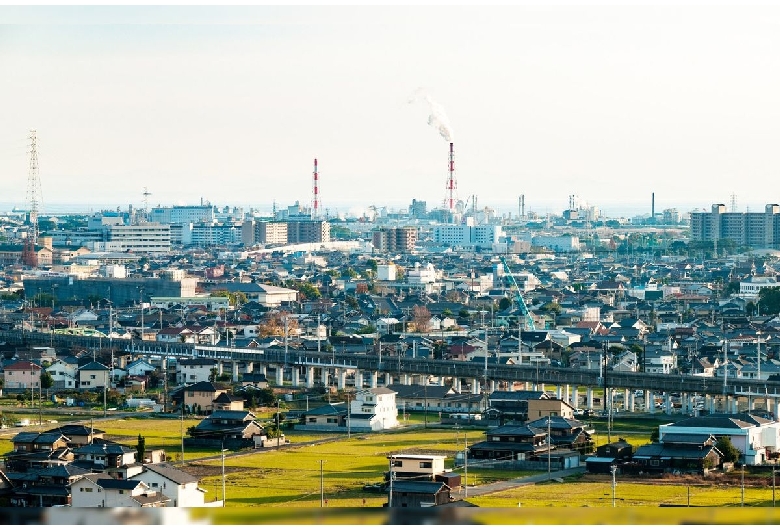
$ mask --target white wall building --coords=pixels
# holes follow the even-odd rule
[[[740,296],[747,299],[754,299],[758,298],[759,292],[762,288],[769,288],[780,287],[780,283],[773,277],[759,277],[753,276],[747,281],[740,281]]]
[[[391,263],[392,264],[377,264],[377,279],[381,281],[395,281],[397,277],[397,270],[396,265]]]
[[[558,252],[580,251],[580,244],[578,236],[569,236],[563,235],[561,236],[534,236],[532,239],[532,245],[534,246],[546,248]]]
[[[151,222],[163,224],[182,224],[187,223],[210,222],[215,219],[213,208],[211,205],[196,205],[194,206],[185,206],[163,207],[151,208],[149,216]]]
[[[205,507],[204,490],[199,487],[197,478],[167,464],[144,464],[144,471],[132,478],[146,483],[150,488],[159,492],[171,499],[171,507]]]
[[[502,227],[498,225],[477,225],[473,218],[467,218],[465,224],[448,224],[435,226],[433,229],[433,239],[436,243],[455,246],[480,246],[492,249],[494,244],[500,243],[500,238],[504,235]]]
[[[415,263],[414,269],[409,269],[406,273],[406,282],[412,285],[433,284],[440,277],[440,273],[437,272],[433,264],[427,262],[423,267],[419,263]]]
[[[351,429],[358,431],[379,431],[398,427],[398,411],[395,400],[396,392],[385,387],[377,387],[368,389],[358,390],[354,400],[350,404],[350,413],[347,420]]]
[[[164,506],[169,505],[169,498],[152,489],[142,481],[132,479],[128,480],[114,479],[104,474],[96,474],[82,477],[71,485],[71,507],[87,508],[96,507],[124,507],[131,508]]]
[[[217,368],[217,361],[212,359],[180,359],[177,364],[176,369],[176,376],[177,384],[188,384],[208,381],[211,374],[211,368]]]

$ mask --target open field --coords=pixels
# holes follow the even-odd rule
[[[344,434],[285,431],[292,444],[277,450],[227,452],[225,460],[225,487],[228,508],[315,509],[320,507],[321,490],[328,507],[339,508],[381,507],[387,498],[386,494],[362,491],[363,484],[382,481],[384,471],[388,469],[387,455],[393,453],[444,454],[447,467],[454,468],[454,455],[464,448],[464,429],[430,427],[426,429],[418,425],[413,429],[388,433],[352,434],[349,438]],[[620,507],[656,507],[660,505],[687,505],[690,492],[690,506],[739,506],[743,500],[738,474],[733,473],[716,479],[705,480],[682,477],[655,480],[617,476],[616,505]],[[468,501],[485,508],[517,508],[518,504],[528,508],[565,507],[612,507],[611,476],[585,474],[567,478],[561,483],[543,483],[518,486],[496,493],[469,496]],[[145,436],[147,448],[163,448],[175,463],[179,461],[181,446],[181,430],[199,422],[197,418],[180,419],[145,417],[128,417],[95,421],[95,427],[105,431],[107,438],[131,446],[136,445],[138,434]],[[186,449],[184,470],[200,478],[200,485],[207,491],[206,501],[222,498],[222,461],[219,450]],[[771,475],[757,477],[747,474],[743,503],[752,506],[772,506]],[[470,466],[468,470],[469,487],[536,474],[535,472],[481,469]],[[647,443],[654,423],[626,419],[622,427],[628,432],[619,436],[636,445]],[[484,439],[484,430],[467,430],[468,444]],[[8,437],[0,439],[0,453],[10,451],[12,447]],[[600,432],[601,443],[606,442],[606,433]],[[464,478],[464,468],[454,469]]]

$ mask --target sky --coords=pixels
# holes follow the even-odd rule
[[[42,212],[57,212],[73,206],[95,209],[144,205],[144,189],[149,206],[209,203],[270,209],[270,205],[311,204],[313,161],[318,158],[321,203],[324,209],[407,208],[413,198],[439,208],[446,197],[449,139],[454,143],[457,198],[517,215],[519,195],[525,195],[526,212],[560,213],[574,194],[578,204],[598,207],[612,216],[650,212],[653,192],[656,209],[709,209],[713,203],[735,204],[738,211],[755,211],[780,200],[778,142],[780,135],[780,5],[550,5],[532,4],[489,7],[461,6],[376,7],[372,6],[0,6],[0,209],[28,205],[29,130],[36,129]]]

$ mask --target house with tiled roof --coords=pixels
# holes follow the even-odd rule
[[[188,430],[188,436],[184,438],[185,446],[196,447],[221,447],[235,449],[255,446],[253,437],[262,435],[265,431],[251,411],[238,410],[216,410],[202,420],[199,424]]]
[[[116,508],[161,507],[169,506],[172,500],[165,495],[152,489],[145,483],[139,480],[127,479],[116,479],[100,474],[83,476],[71,485],[71,506],[81,508],[99,507]]]
[[[98,389],[102,390],[103,387],[108,385],[110,378],[110,369],[101,363],[94,361],[92,361],[79,368],[78,379],[79,388],[87,390],[94,390]]]
[[[704,416],[686,418],[677,422],[659,426],[659,442],[663,442],[667,435],[700,435],[713,436],[717,439],[726,436],[730,438],[732,443],[740,452],[740,462],[750,465],[762,464],[767,458],[769,453],[778,452],[780,440],[780,422],[745,413],[737,414],[711,414]]]
[[[551,449],[547,441],[547,430],[534,428],[524,425],[505,425],[486,431],[486,441],[480,441],[468,447],[468,459],[517,460],[520,454],[524,458],[530,458],[536,454],[542,454]]]
[[[127,446],[106,440],[96,439],[91,443],[72,449],[75,456],[74,464],[97,471],[105,471],[109,473],[122,474],[127,474],[119,469],[125,469],[136,464],[136,450]]]
[[[674,472],[693,473],[706,473],[710,470],[718,467],[722,461],[723,455],[715,446],[718,440],[714,436],[707,434],[683,434],[671,433],[659,442],[649,444],[638,447],[632,457],[631,463],[622,465],[621,469],[635,473],[640,471],[650,473],[670,473]]]
[[[68,447],[69,439],[60,433],[42,433],[29,431],[16,434],[11,440],[13,444],[13,451],[4,454],[6,469],[13,471],[26,471],[32,468],[41,468],[53,465],[60,465],[73,460],[74,456]]]
[[[3,368],[4,382],[4,388],[8,390],[18,390],[31,389],[36,390],[40,388],[40,379],[42,367],[38,364],[27,361],[17,361],[8,365]]]
[[[71,484],[85,475],[92,474],[92,471],[70,464],[64,464],[41,468],[32,468],[25,472],[8,471],[6,477],[12,485],[13,490],[10,495],[10,505],[24,507],[44,507],[70,505],[71,500],[70,495]]]
[[[204,498],[206,491],[200,487],[198,478],[168,464],[162,463],[158,464],[144,464],[142,472],[132,478],[146,483],[150,488],[165,494],[172,501],[170,505],[174,507],[201,507],[205,505]]]

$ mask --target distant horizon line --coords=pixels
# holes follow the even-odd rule
[[[86,213],[100,211],[114,211],[118,208],[122,211],[127,211],[127,206],[132,205],[137,209],[142,209],[143,205],[123,204],[108,202],[99,204],[86,202],[74,202],[63,201],[44,204],[38,212],[42,215],[69,214]],[[595,207],[606,217],[625,217],[651,215],[651,208],[646,201],[622,201],[620,202],[607,202],[600,205],[586,205],[585,209]],[[190,207],[203,206],[239,208],[273,212],[274,202],[261,204],[231,203],[215,203],[209,200],[208,204],[192,203],[182,203],[178,201],[175,203],[154,205],[149,208],[168,208],[180,206]],[[698,202],[682,202],[676,205],[666,205],[654,208],[657,215],[668,209],[675,209],[681,214],[686,214],[692,211],[710,211],[713,204],[725,204],[721,202],[713,202],[706,206]],[[526,207],[525,213],[544,214],[562,213],[569,208],[560,206],[559,201],[546,201],[533,207]],[[370,205],[357,202],[343,203],[321,206],[320,211],[335,211],[334,215],[346,213],[361,208],[368,210]],[[514,217],[519,214],[519,203],[500,202],[486,205],[500,215],[509,213]],[[27,204],[0,201],[0,212],[27,211]],[[412,199],[408,201],[392,201],[376,208],[387,208],[393,211],[408,210]],[[740,212],[763,211],[766,203],[759,205],[748,204],[736,211]],[[419,201],[428,203],[428,212],[441,208],[439,202]],[[288,205],[276,204],[277,210],[283,210],[295,203]],[[306,203],[298,203],[305,207],[311,207]]]

